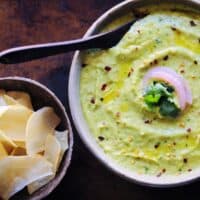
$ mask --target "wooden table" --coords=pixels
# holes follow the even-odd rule
[[[68,40],[81,37],[95,19],[112,6],[122,1],[119,0],[29,0],[0,0],[0,50],[16,46],[21,45],[63,40]],[[108,170],[91,154],[80,140],[74,128],[74,135],[75,141],[72,162],[67,174],[64,179],[54,192],[45,199],[59,200],[63,199],[80,200],[122,200],[165,199],[169,200],[186,199],[200,199],[199,190],[200,192],[200,183],[194,183],[188,186],[171,189],[154,189],[140,186],[123,180]],[[15,75],[28,77],[36,80],[46,85],[55,92],[66,107],[68,114],[69,112],[67,97],[67,87],[68,75],[73,53],[69,53],[63,55],[55,56],[17,65],[1,65],[0,70],[1,76],[11,76]]]

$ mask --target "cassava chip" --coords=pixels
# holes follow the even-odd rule
[[[2,97],[6,104],[7,105],[18,105],[19,104],[16,100],[9,96],[5,94],[2,96]]]
[[[40,156],[33,156],[35,157],[27,156],[11,156],[3,158],[0,161],[0,191],[0,195],[3,199],[7,199],[22,189],[27,185],[37,180],[50,175],[53,174],[51,164],[42,157]]]
[[[19,141],[25,141],[25,131],[27,122],[32,112],[31,110],[23,106],[19,105],[15,105],[11,106],[4,106],[0,107],[0,130],[2,130],[5,134],[8,137],[12,140]]]
[[[0,141],[4,146],[7,152],[10,153],[13,149],[14,148],[18,147],[17,146],[14,142],[1,131],[0,132]]]
[[[55,136],[51,135],[48,135],[46,141],[45,146],[45,150],[44,155],[48,161],[52,163],[53,164],[54,174],[54,175],[48,176],[34,182],[28,185],[28,190],[29,194],[31,194],[37,190],[51,181],[54,177],[58,168],[64,154],[64,153],[68,147],[68,132],[67,130],[62,132],[56,131],[55,132]]]
[[[0,143],[0,159],[1,159],[6,156],[8,155],[7,152],[4,147],[2,143]]]
[[[54,135],[49,135],[46,137],[45,146],[44,156],[51,164],[52,162],[53,168],[53,170],[55,173],[58,167],[59,160],[61,152],[61,148],[60,144]]]
[[[66,131],[55,131],[55,136],[59,142],[61,146],[61,148],[63,152],[67,150],[68,148],[68,130],[64,130]]]
[[[4,98],[2,97],[4,96],[0,96],[0,106],[7,106],[7,104]]]
[[[44,151],[46,138],[49,134],[53,134],[56,127],[60,122],[60,120],[51,107],[44,107],[37,111],[32,114],[29,119],[27,123],[26,130],[26,144],[27,154],[29,155],[33,155],[40,152]]]
[[[6,90],[0,89],[0,106],[6,106],[7,105],[3,97],[3,96],[6,92],[4,91]]]
[[[8,106],[0,106],[0,117],[8,110]],[[1,97],[0,96],[0,98],[1,98]]]
[[[9,91],[8,90],[7,95],[11,97],[20,104],[21,104],[30,109],[33,110],[33,109],[30,96],[29,94],[24,92],[18,91]]]
[[[59,162],[59,165],[65,152],[68,148],[68,130],[64,130],[66,131],[55,131],[55,136],[60,144],[61,148],[61,152]]]
[[[37,190],[41,187],[45,185],[54,178],[58,165],[60,155],[61,151],[61,147],[59,143],[54,135],[49,135],[46,137],[45,146],[44,156],[51,164],[52,162],[53,175],[45,177],[32,183],[28,185],[28,192],[31,194]]]
[[[48,183],[53,179],[55,175],[53,174],[54,175],[50,175],[45,177],[33,182],[34,183],[29,184],[28,186],[28,190],[29,194],[31,194],[40,188]]]

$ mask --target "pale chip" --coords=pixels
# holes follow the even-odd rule
[[[5,102],[6,105],[19,105],[19,104],[16,100],[9,96],[5,94],[2,96],[2,97]]]
[[[22,189],[27,185],[37,180],[42,178],[53,174],[52,169],[52,165],[42,157],[40,156],[33,156],[35,157],[27,156],[8,156],[10,157],[5,157],[0,160],[0,191],[0,195],[3,199],[7,199]]]
[[[0,117],[8,110],[8,106],[0,106]],[[1,98],[1,97],[0,96],[0,98]]]
[[[4,146],[7,152],[10,153],[13,149],[17,147],[17,145],[8,137],[1,131],[0,132],[0,141]]]
[[[30,95],[27,93],[19,91],[9,91],[8,90],[7,95],[11,97],[20,104],[23,105],[28,108],[32,110],[33,110],[33,107],[31,101]]]
[[[59,160],[61,152],[61,146],[60,144],[54,135],[49,135],[46,137],[45,146],[44,156],[51,164],[52,162],[53,168],[53,172],[54,170],[55,174],[58,167]]]
[[[7,106],[7,104],[4,98],[2,97],[4,96],[0,96],[0,106]]]
[[[4,91],[6,90],[0,89],[0,106],[7,106],[7,105],[3,97],[3,96],[6,92]]]
[[[59,132],[60,131],[55,131],[55,136],[51,135],[48,135],[46,140],[45,147],[45,151],[44,155],[48,161],[52,163],[53,165],[53,167],[54,175],[42,178],[41,180],[38,180],[28,185],[28,190],[29,194],[31,194],[37,190],[51,181],[54,177],[61,161],[64,154],[64,153],[68,147],[68,132],[66,129],[65,131]]]
[[[6,151],[4,146],[1,142],[0,145],[0,159],[1,159],[6,156],[8,155],[7,151]]]
[[[32,112],[31,110],[23,106],[19,105],[15,105],[11,106],[1,106],[0,109],[0,130],[2,130],[5,134],[8,137],[12,140],[19,141],[25,141],[25,131],[27,122]]]
[[[54,174],[52,175],[50,175],[36,181],[35,181],[27,186],[29,194],[31,194],[43,186],[49,183],[55,176]]]
[[[64,130],[66,131],[55,131],[55,136],[60,144],[61,146],[61,152],[59,162],[60,163],[65,152],[68,148],[68,130]]]
[[[44,107],[33,113],[30,117],[27,123],[26,130],[26,145],[27,153],[28,155],[32,155],[36,154],[45,150],[45,145],[46,137],[51,134],[52,136],[54,132],[54,130],[56,127],[60,122],[60,120],[51,107]]]

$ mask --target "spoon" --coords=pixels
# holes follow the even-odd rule
[[[117,44],[123,36],[129,29],[131,26],[136,20],[134,20],[130,22],[121,26],[114,30],[104,33],[99,34],[86,38],[67,41],[48,43],[24,46],[12,48],[0,52],[0,63],[5,64],[14,64],[41,58],[50,56],[70,51],[78,50],[82,50],[94,48],[99,48],[104,49],[109,48]]]

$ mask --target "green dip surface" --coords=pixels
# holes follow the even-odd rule
[[[159,176],[166,174],[172,175],[177,174],[188,173],[192,170],[200,166],[200,76],[200,15],[192,11],[183,11],[166,7],[145,9],[148,14],[134,24],[117,45],[112,48],[105,50],[89,50],[83,53],[83,67],[81,72],[80,89],[81,104],[85,118],[91,131],[97,142],[108,156],[112,158],[122,166],[141,174],[146,174]],[[144,100],[141,88],[142,79],[149,69],[156,66],[163,66],[171,68],[183,77],[188,83],[192,94],[193,100],[192,105],[188,106],[177,118],[173,119],[158,116],[157,114],[148,110]],[[114,22],[115,25],[119,25],[135,16],[130,13]],[[113,27],[112,23],[109,27]]]

